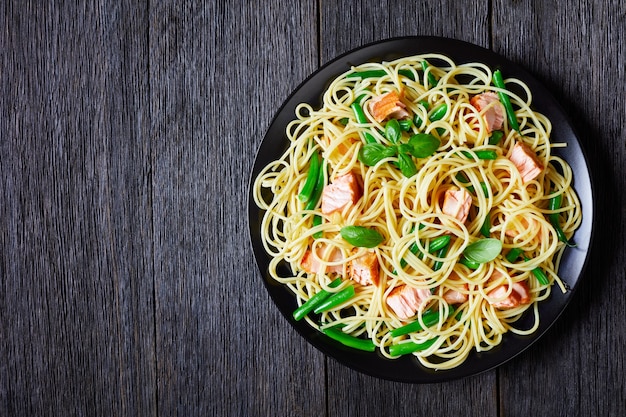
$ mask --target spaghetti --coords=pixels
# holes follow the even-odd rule
[[[389,358],[411,353],[427,368],[449,369],[461,364],[472,350],[487,351],[500,343],[504,333],[531,334],[539,327],[538,303],[548,298],[555,282],[563,292],[568,290],[558,275],[559,260],[581,220],[581,206],[573,189],[571,167],[551,150],[564,144],[550,143],[551,121],[532,109],[532,91],[519,79],[506,79],[508,88],[492,85],[494,71],[480,63],[456,64],[445,55],[425,54],[388,62],[362,64],[335,78],[323,95],[323,104],[318,111],[305,102],[296,107],[296,118],[286,128],[290,146],[282,156],[265,167],[254,181],[254,201],[264,211],[261,234],[265,250],[272,258],[268,274],[293,292],[301,309],[313,297],[327,299],[349,288],[350,296],[321,311],[302,314],[309,324],[332,337],[338,333],[349,338],[340,342],[361,349],[363,340]],[[299,196],[314,164],[319,166],[317,196]],[[525,311],[533,317],[530,328],[517,328],[516,323]],[[507,100],[511,102],[512,119],[495,120],[507,110]],[[489,246],[497,250],[485,259],[480,249]],[[279,265],[290,265],[291,274],[279,274]],[[358,182],[351,190],[344,180],[349,176]],[[364,245],[366,233],[380,238]],[[332,205],[348,194],[347,201]],[[559,207],[549,204],[558,197]]]

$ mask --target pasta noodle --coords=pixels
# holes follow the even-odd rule
[[[532,334],[540,325],[538,303],[548,298],[555,282],[561,291],[568,291],[558,274],[559,260],[566,246],[548,217],[556,212],[564,234],[570,238],[581,222],[581,206],[572,186],[572,171],[567,163],[551,151],[562,144],[550,142],[551,122],[532,108],[532,91],[519,79],[506,79],[507,89],[492,86],[493,71],[482,63],[457,64],[444,55],[426,54],[379,63],[366,63],[353,68],[333,80],[325,92],[320,110],[302,102],[296,109],[296,118],[287,126],[288,150],[260,172],[253,185],[255,202],[264,213],[261,228],[262,242],[271,259],[268,274],[293,292],[299,306],[323,290],[334,294],[352,285],[355,294],[346,301],[318,314],[309,312],[304,318],[317,329],[340,328],[346,335],[370,341],[386,357],[395,358],[393,347],[412,343],[412,353],[423,366],[434,369],[449,369],[460,365],[472,351],[487,351],[500,344],[505,333]],[[299,195],[318,152],[321,157],[322,175],[327,187],[349,173],[359,180],[360,196],[332,213],[323,213],[320,202],[308,210]],[[512,103],[519,129],[515,131],[506,117],[500,128],[502,139],[495,141],[484,109],[480,111],[471,99],[487,92],[504,93]],[[410,317],[403,316],[389,303],[395,292],[406,287],[426,294]],[[462,262],[471,244],[484,240],[498,240],[502,248],[495,258],[485,262]],[[356,247],[341,236],[344,226],[357,226],[378,232],[382,239],[375,247]],[[533,179],[524,178],[513,153],[517,142],[531,149],[543,170]],[[472,203],[466,218],[445,212],[447,191],[466,189]],[[364,283],[355,278],[353,266],[365,255],[374,253],[378,282]],[[394,113],[377,122],[374,102],[389,93],[397,93],[400,102]],[[415,157],[411,143],[415,134],[437,139],[438,147],[427,157]],[[395,143],[385,132],[390,119],[405,121],[401,136]],[[364,163],[364,153],[368,148],[387,153],[373,163]],[[450,237],[445,250],[431,251],[429,246],[445,235]],[[532,326],[525,328],[515,327],[524,312],[532,317]],[[407,176],[401,159],[409,157],[416,169]],[[360,103],[367,120],[359,122],[352,104]],[[405,334],[397,330],[416,321],[421,328]],[[560,195],[561,206],[551,210],[548,201]],[[527,300],[520,299],[519,286],[527,289]],[[491,151],[492,158],[480,159],[480,151]],[[542,284],[534,275],[543,272],[548,280]],[[521,253],[518,258],[506,259],[513,249]],[[291,273],[278,273],[286,263]],[[329,285],[338,277],[342,278],[338,287]],[[427,316],[435,313],[436,321],[427,323]],[[318,269],[305,266],[312,258]],[[430,84],[429,75],[435,76],[436,86]],[[377,145],[368,145],[368,135]]]

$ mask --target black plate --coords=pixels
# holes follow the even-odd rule
[[[249,195],[249,224],[252,247],[267,290],[282,314],[305,339],[325,354],[354,369],[369,375],[395,381],[418,383],[428,383],[448,380],[470,376],[497,367],[522,352],[541,337],[563,312],[578,285],[589,254],[594,209],[590,174],[587,162],[578,139],[563,109],[550,93],[526,71],[498,54],[478,46],[457,40],[435,37],[407,37],[387,40],[370,44],[340,56],[315,72],[296,89],[278,111],[267,132],[258,152],[251,175]],[[373,61],[389,61],[397,58],[424,53],[438,53],[448,56],[458,64],[466,62],[482,62],[493,69],[500,68],[505,76],[519,78],[531,88],[534,109],[546,115],[553,123],[552,142],[567,142],[567,148],[560,148],[554,152],[564,158],[572,168],[574,176],[574,187],[581,201],[583,213],[583,222],[573,238],[578,247],[566,249],[558,274],[570,289],[565,295],[555,286],[549,299],[539,304],[540,327],[533,335],[523,337],[507,333],[499,346],[487,352],[470,354],[464,363],[454,369],[435,371],[424,368],[411,354],[392,361],[377,353],[367,353],[344,347],[310,327],[304,320],[299,322],[294,321],[291,314],[297,306],[294,295],[284,286],[274,281],[267,272],[270,260],[261,243],[260,234],[260,222],[263,214],[252,199],[252,183],[264,166],[281,155],[288,145],[285,131],[287,124],[295,118],[295,107],[302,102],[307,102],[315,108],[320,108],[322,94],[332,79],[356,65]],[[530,316],[523,316],[517,324],[521,327],[529,323]]]

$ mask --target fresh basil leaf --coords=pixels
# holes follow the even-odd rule
[[[390,119],[385,126],[385,135],[387,139],[393,143],[397,143],[401,137],[401,128],[398,120],[394,119]]]
[[[409,144],[411,147],[411,153],[414,157],[419,158],[423,158],[427,157],[431,155],[439,148],[440,144],[440,140],[434,136],[429,134],[424,133],[420,133],[412,136],[409,140]]]
[[[368,166],[375,166],[379,162],[386,157],[384,152],[386,148],[384,145],[377,143],[366,143],[361,149],[358,156],[359,161]]]
[[[502,243],[499,239],[491,238],[486,238],[477,241],[467,246],[463,253],[464,256],[470,261],[478,263],[485,263],[494,260],[500,253],[502,249]]]
[[[402,153],[398,154],[398,165],[402,173],[405,177],[410,178],[417,173],[417,169],[412,159],[409,155]]]
[[[502,138],[504,134],[504,132],[500,130],[495,130],[497,131],[493,131],[491,137],[490,135],[489,142],[488,140],[489,145],[495,145],[499,143]]]
[[[412,148],[409,144],[405,143],[404,143],[397,145],[398,149],[398,153],[403,153],[408,154],[406,153],[411,153],[412,149]]]
[[[340,231],[342,238],[355,247],[362,247],[371,248],[375,247],[384,240],[383,236],[376,230],[360,226],[345,226]]]
[[[385,147],[385,148],[382,152],[382,153],[384,156],[385,157],[392,157],[397,155],[398,151],[398,146],[396,145],[390,145],[392,146]]]

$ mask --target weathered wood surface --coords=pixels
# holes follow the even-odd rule
[[[626,83],[626,6],[620,0],[544,2],[540,1],[338,2],[298,2],[275,0],[258,5],[251,2],[94,2],[83,4],[8,0],[0,5],[0,324],[0,416],[69,415],[375,416],[458,415],[510,416],[549,415],[622,415],[626,409],[624,297],[626,293],[626,198],[626,102],[622,99]],[[301,339],[275,309],[262,284],[247,239],[246,205],[248,178],[256,151],[277,107],[308,74],[337,55],[368,42],[401,35],[439,35],[465,40],[492,49],[527,68],[554,93],[571,115],[593,169],[598,213],[593,252],[579,292],[558,322],[533,348],[496,370],[459,381],[428,385],[399,384],[364,376],[328,359]]]

